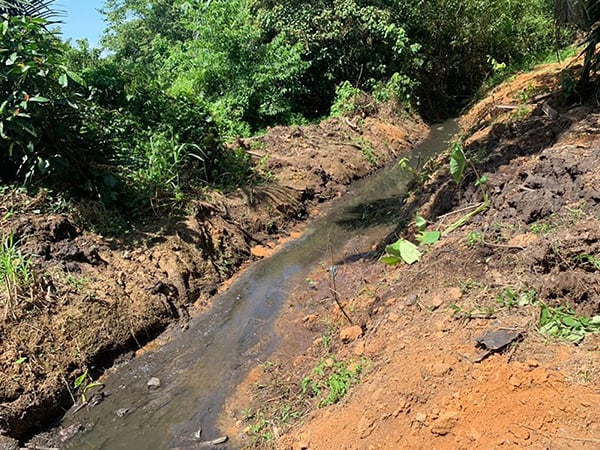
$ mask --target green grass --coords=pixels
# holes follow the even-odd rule
[[[312,371],[311,375],[305,377],[302,381],[301,386],[303,395],[320,398],[319,403],[319,408],[337,403],[345,396],[352,385],[357,382],[365,363],[364,360],[359,363],[348,363],[344,361],[337,361],[332,358],[328,358],[322,360]]]
[[[17,286],[24,286],[28,285],[32,278],[31,266],[31,262],[30,258],[23,254],[18,244],[14,239],[14,234],[10,234],[2,239],[2,244],[0,247],[0,283],[6,287]]]

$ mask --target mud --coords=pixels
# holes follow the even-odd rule
[[[96,379],[107,368],[127,358],[170,326],[186,327],[187,319],[206,310],[223,283],[250,261],[262,257],[257,248],[269,248],[286,239],[293,225],[305,219],[316,204],[343,193],[351,181],[368,175],[406,152],[427,133],[427,126],[405,114],[395,125],[384,121],[386,117],[331,119],[319,125],[290,129],[274,128],[258,139],[237,143],[247,149],[273,181],[267,185],[250,187],[223,194],[214,192],[189,204],[193,214],[172,221],[159,217],[139,226],[131,233],[112,238],[85,231],[85,216],[102,216],[106,211],[96,204],[77,204],[70,214],[52,214],[53,200],[45,191],[34,198],[18,191],[3,192],[0,204],[0,236],[13,234],[23,253],[32,256],[33,281],[10,296],[2,291],[3,319],[0,323],[0,433],[20,439],[57,420],[80,395],[73,385],[75,378],[88,371],[86,382]],[[109,226],[112,217],[103,218]]]

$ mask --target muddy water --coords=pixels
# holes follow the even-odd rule
[[[66,448],[81,449],[143,449],[197,448],[192,436],[201,428],[203,439],[215,439],[221,435],[216,426],[216,421],[226,397],[252,365],[266,361],[278,343],[271,326],[279,311],[290,285],[300,281],[323,256],[324,246],[339,248],[359,233],[364,235],[360,242],[366,253],[370,246],[393,228],[398,219],[397,212],[409,180],[406,172],[396,166],[358,184],[343,198],[333,204],[327,214],[313,222],[301,238],[288,244],[274,256],[254,264],[225,292],[218,297],[208,313],[192,321],[188,329],[156,350],[148,352],[105,376],[107,398],[95,407],[67,413],[63,427],[80,422],[90,429],[66,443]],[[457,130],[456,122],[450,121],[433,128],[429,137],[411,153],[411,164],[415,167],[446,147],[446,142]],[[152,391],[146,383],[154,377],[160,379],[160,387]],[[235,444],[227,443],[218,448],[234,448]]]

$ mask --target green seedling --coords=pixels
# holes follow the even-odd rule
[[[574,261],[590,267],[595,270],[600,270],[600,255],[580,254],[576,256],[575,255]]]
[[[470,247],[474,247],[477,245],[481,244],[483,241],[483,233],[478,231],[470,231],[467,237],[467,242]]]
[[[559,339],[575,343],[582,341],[587,333],[600,333],[600,316],[589,317],[576,315],[574,311],[566,306],[552,307],[541,303],[539,330],[541,334],[553,336]]]
[[[547,234],[554,230],[556,227],[556,225],[550,223],[544,222],[541,222],[533,224],[530,226],[530,230],[532,233],[539,234]]]
[[[311,375],[305,377],[301,383],[301,391],[303,395],[308,395],[312,397],[322,397],[319,403],[319,408],[337,403],[346,395],[349,389],[359,378],[365,362],[364,360],[359,364],[348,364],[342,361],[337,361],[330,359],[323,359],[312,371]]]
[[[404,239],[400,239],[391,245],[386,246],[385,250],[387,254],[379,259],[385,264],[392,265],[398,264],[403,261],[407,264],[413,264],[421,259],[422,255],[417,246],[409,241]]]
[[[94,381],[89,378],[87,369],[84,373],[76,378],[73,385],[74,389],[80,391],[81,395],[82,404],[87,404],[88,400],[87,395],[90,390],[97,387],[102,388],[104,387],[104,384]]]
[[[477,180],[475,184],[480,190],[483,200],[481,204],[471,211],[466,214],[450,225],[440,235],[445,236],[468,223],[471,219],[484,212],[489,208],[489,201],[486,188],[485,186],[488,180],[486,176],[478,176]],[[459,185],[462,179],[468,162],[464,153],[461,138],[453,143],[451,148],[450,163],[450,173],[455,182]],[[473,164],[471,163],[472,170],[477,174],[477,172]]]
[[[536,294],[535,290],[517,291],[511,288],[507,288],[500,293],[496,298],[496,302],[501,306],[506,308],[521,307],[530,305],[534,304],[536,300],[535,298]]]

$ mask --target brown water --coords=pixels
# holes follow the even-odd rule
[[[71,449],[144,449],[197,448],[191,438],[197,430],[202,429],[202,439],[211,440],[222,435],[215,424],[225,400],[251,367],[268,359],[278,343],[271,324],[275,319],[291,285],[302,281],[322,256],[326,247],[339,248],[358,233],[363,234],[364,253],[368,252],[374,241],[393,229],[399,219],[398,213],[410,179],[408,173],[396,165],[366,180],[357,183],[345,197],[333,203],[327,215],[312,222],[302,237],[288,244],[276,254],[251,266],[230,288],[216,299],[209,312],[191,322],[189,328],[158,349],[144,354],[105,376],[103,380],[108,397],[96,407],[66,414],[62,427],[78,422],[85,424],[88,431],[73,438],[65,447]],[[447,147],[447,141],[459,129],[453,120],[433,128],[430,136],[410,154],[411,165],[416,167]],[[148,390],[147,383],[152,376],[160,379],[162,385],[156,390]],[[123,418],[115,414],[121,408],[130,410]],[[234,448],[235,444],[225,443],[217,448]]]

